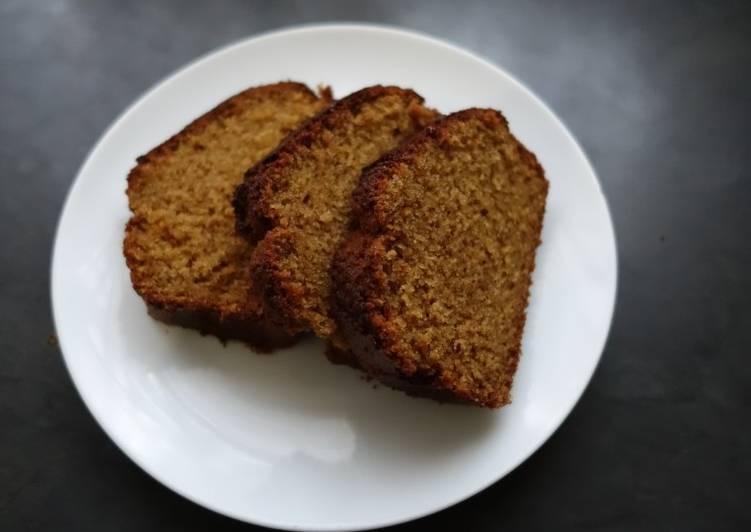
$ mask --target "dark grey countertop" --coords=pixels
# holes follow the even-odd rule
[[[382,22],[420,30],[455,42],[488,57],[519,77],[552,106],[581,142],[598,172],[613,213],[619,252],[619,295],[610,339],[594,379],[571,416],[542,449],[509,476],[462,504],[400,528],[431,531],[440,525],[462,530],[751,530],[751,422],[751,346],[751,4],[747,2],[368,2],[215,2],[103,2],[64,0],[38,2],[0,1],[0,184],[0,462],[0,531],[237,530],[253,528],[207,511],[170,492],[131,463],[108,439],[84,407],[65,370],[58,349],[48,338],[53,332],[49,301],[49,265],[55,226],[66,191],[86,153],[115,116],[152,84],[193,58],[223,44],[265,30],[296,23],[334,20]]]

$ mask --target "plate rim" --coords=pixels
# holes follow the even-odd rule
[[[278,27],[235,40],[204,53],[162,76],[121,111],[104,130],[87,153],[67,190],[55,228],[50,269],[50,299],[53,321],[64,366],[81,400],[102,431],[128,459],[164,487],[193,503],[221,515],[243,522],[281,530],[365,530],[396,525],[422,518],[459,504],[500,481],[526,461],[550,440],[581,400],[599,366],[611,335],[618,295],[619,271],[618,242],[611,209],[597,173],[589,158],[577,139],[563,121],[534,91],[512,74],[481,54],[442,38],[410,28],[386,24],[351,22],[316,22]],[[531,447],[512,465],[494,475],[490,480],[444,504],[440,504],[396,518],[376,520],[367,525],[359,524],[350,527],[345,522],[332,526],[308,526],[301,524],[293,525],[253,518],[219,508],[188,493],[165,476],[146,465],[115,436],[93,406],[95,399],[87,395],[73,370],[66,354],[65,342],[58,326],[60,310],[55,295],[55,273],[59,254],[61,226],[69,211],[71,199],[81,186],[81,176],[91,163],[94,156],[111,135],[132,112],[155,93],[190,70],[238,48],[260,41],[303,33],[338,31],[350,31],[380,33],[388,36],[413,39],[457,53],[480,64],[507,79],[536,103],[563,132],[585,164],[600,199],[602,200],[612,242],[613,280],[611,302],[608,312],[606,329],[599,344],[597,358],[576,397],[566,412],[541,441]]]

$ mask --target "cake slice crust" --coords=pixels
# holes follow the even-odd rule
[[[335,250],[348,227],[352,193],[364,168],[395,147],[403,140],[434,120],[438,113],[423,106],[423,99],[413,91],[394,87],[375,86],[361,90],[337,102],[293,134],[268,158],[248,171],[234,198],[238,231],[257,245],[251,260],[252,274],[262,292],[265,307],[274,322],[290,333],[312,330],[318,335],[336,342],[335,325],[329,314],[330,283],[329,268]]]
[[[127,196],[132,215],[126,227],[123,249],[134,289],[145,300],[150,314],[161,321],[197,329],[224,339],[237,338],[267,349],[291,342],[291,337],[271,324],[263,314],[263,307],[249,278],[248,263],[253,247],[235,233],[231,198],[245,171],[273,150],[285,136],[330,103],[332,97],[327,89],[318,95],[302,84],[290,81],[248,89],[230,98],[194,121],[177,134],[139,158],[128,176]]]
[[[471,109],[448,116],[430,126],[364,172],[353,198],[353,220],[356,227],[341,244],[331,269],[334,283],[333,315],[350,350],[364,370],[386,384],[414,394],[493,407],[509,404],[512,381],[519,359],[528,295],[542,226],[548,185],[537,159],[511,134],[501,113],[487,109]]]

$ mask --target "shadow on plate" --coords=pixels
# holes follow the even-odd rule
[[[306,338],[291,348],[260,355],[236,341],[223,345],[215,338],[192,331],[164,325],[144,317],[149,323],[138,320],[150,332],[144,335],[126,335],[132,344],[127,351],[138,354],[140,371],[146,373],[155,393],[171,395],[170,403],[188,411],[192,419],[237,449],[270,458],[303,454],[318,461],[333,462],[348,460],[356,453],[368,453],[368,460],[391,459],[396,455],[417,467],[421,461],[434,462],[439,456],[468,451],[483,440],[503,418],[498,412],[461,405],[440,404],[430,400],[410,397],[403,393],[366,380],[361,372],[329,363],[325,356],[323,343],[314,338]]]

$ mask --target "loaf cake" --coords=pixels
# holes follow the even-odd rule
[[[496,408],[509,403],[513,376],[517,366],[536,249],[539,245],[548,185],[538,160],[510,132],[506,121],[500,112],[487,109],[470,109],[450,115],[427,128],[364,172],[353,198],[353,226],[336,253],[331,272],[335,287],[331,311],[351,352],[365,371],[388,385],[414,394]]]
[[[330,281],[329,270],[333,255],[349,223],[351,196],[363,169],[437,117],[437,113],[423,105],[423,99],[413,91],[394,87],[374,86],[356,92],[332,105],[287,138],[275,152],[247,172],[243,183],[237,190],[234,201],[238,231],[256,245],[251,261],[252,276],[261,290],[267,313],[275,323],[291,334],[309,330],[336,343],[335,326],[329,314]]]
[[[232,97],[190,124],[179,133],[138,159],[128,178],[127,194],[132,216],[126,226],[124,252],[134,288],[144,300],[152,316],[165,322],[198,329],[224,339],[237,338],[266,349],[290,342],[291,337],[271,324],[263,314],[263,307],[253,288],[249,274],[249,262],[253,247],[236,233],[231,199],[246,170],[273,150],[285,136],[330,103],[332,97],[326,88],[319,96],[300,83],[284,82],[250,89]]]

